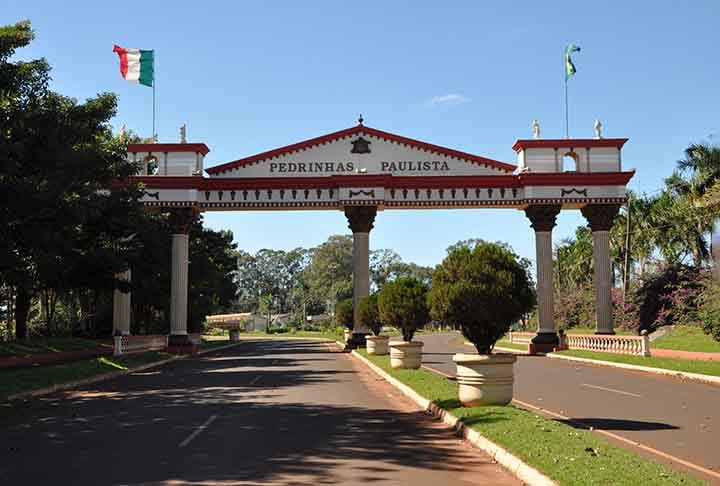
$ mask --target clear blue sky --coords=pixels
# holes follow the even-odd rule
[[[630,187],[644,192],[658,189],[690,142],[720,141],[719,1],[495,2],[363,1],[124,2],[3,0],[2,23],[30,18],[39,38],[17,58],[46,57],[53,67],[53,88],[82,100],[101,91],[114,91],[120,96],[116,128],[124,124],[145,136],[151,133],[151,89],[122,81],[112,44],[156,50],[159,140],[176,142],[179,124],[188,123],[188,139],[205,142],[211,148],[206,167],[354,125],[360,111],[369,126],[515,164],[513,140],[530,137],[531,120],[540,119],[543,137],[562,137],[562,56],[565,45],[573,40],[583,49],[574,59],[579,72],[570,82],[572,136],[591,136],[595,116],[603,120],[605,137],[630,137],[623,154],[624,167],[638,169]],[[428,265],[440,262],[449,244],[471,237],[508,241],[520,254],[534,258],[534,237],[523,214],[514,210],[386,211],[379,214],[371,238],[371,248],[393,248],[407,260]],[[318,245],[331,234],[349,232],[341,212],[261,213],[209,213],[205,220],[211,227],[232,229],[239,247],[252,252],[264,247],[288,249]],[[554,240],[570,235],[583,220],[577,211],[561,214]],[[429,103],[432,98],[450,96],[447,102]]]

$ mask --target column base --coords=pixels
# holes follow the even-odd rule
[[[345,350],[351,350],[359,348],[363,348],[366,347],[366,336],[370,334],[364,332],[358,333],[353,332],[352,336],[346,343]]]
[[[531,341],[528,347],[528,354],[550,353],[560,348],[560,341],[557,333],[552,332],[538,332],[536,335]]]
[[[168,345],[167,352],[172,354],[183,355],[192,355],[198,353],[198,345],[192,343],[192,342],[187,334],[177,335],[171,335],[168,336]]]

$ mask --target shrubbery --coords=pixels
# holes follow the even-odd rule
[[[720,283],[713,280],[708,280],[705,285],[701,296],[699,300],[700,304],[698,313],[702,323],[703,330],[708,334],[712,336],[715,340],[720,341]]]
[[[353,317],[353,303],[352,299],[346,299],[338,302],[335,307],[335,320],[337,325],[345,327],[347,329],[352,330],[354,326]]]
[[[535,306],[535,295],[527,268],[520,263],[518,257],[511,250],[496,243],[479,242],[472,249],[466,246],[453,249],[434,272],[429,297],[433,318],[459,328],[467,339],[473,343],[480,354],[490,354],[495,344],[510,328],[513,323],[519,320]]]
[[[412,341],[415,331],[423,327],[429,321],[429,312],[427,302],[428,287],[418,279],[407,277],[403,277],[386,284],[378,295],[378,310],[381,323],[388,326],[393,326],[400,329],[404,340],[408,342]]]
[[[370,329],[374,335],[379,336],[382,329],[382,324],[380,321],[378,307],[378,296],[374,294],[360,300],[358,304],[358,318],[360,323]]]

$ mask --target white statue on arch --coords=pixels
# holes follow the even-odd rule
[[[186,124],[181,125],[179,130],[180,134],[180,143],[187,143],[187,137],[186,139],[187,131]]]
[[[540,124],[539,122],[536,118],[532,123],[532,130],[533,138],[535,139],[539,139],[540,137]]]
[[[595,138],[597,139],[601,139],[602,137],[602,124],[601,122],[597,117],[594,124]]]

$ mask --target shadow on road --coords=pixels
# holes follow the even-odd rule
[[[599,418],[574,418],[569,420],[556,419],[557,421],[578,428],[582,428],[586,429],[590,427],[599,430],[639,431],[668,430],[677,430],[678,427],[670,424],[659,422],[641,421],[621,419]]]
[[[358,379],[352,370],[338,360],[324,343],[291,341],[255,344],[250,347],[174,362],[159,369],[127,376],[33,402],[17,423],[0,425],[0,484],[110,484],[225,483],[338,484],[350,478],[359,483],[380,482],[399,468],[415,470],[416,475],[436,471],[463,472],[471,465],[483,462],[475,453],[457,447],[457,440],[442,427],[418,426],[418,420],[430,420],[419,412],[324,404],[317,396],[293,395],[298,398],[288,403],[286,391],[313,384],[330,384]],[[186,448],[178,445],[213,414],[217,419]],[[322,390],[366,394],[340,385]],[[330,403],[356,404],[352,397],[344,401],[327,399]],[[35,467],[37,457],[43,457],[43,468]]]

